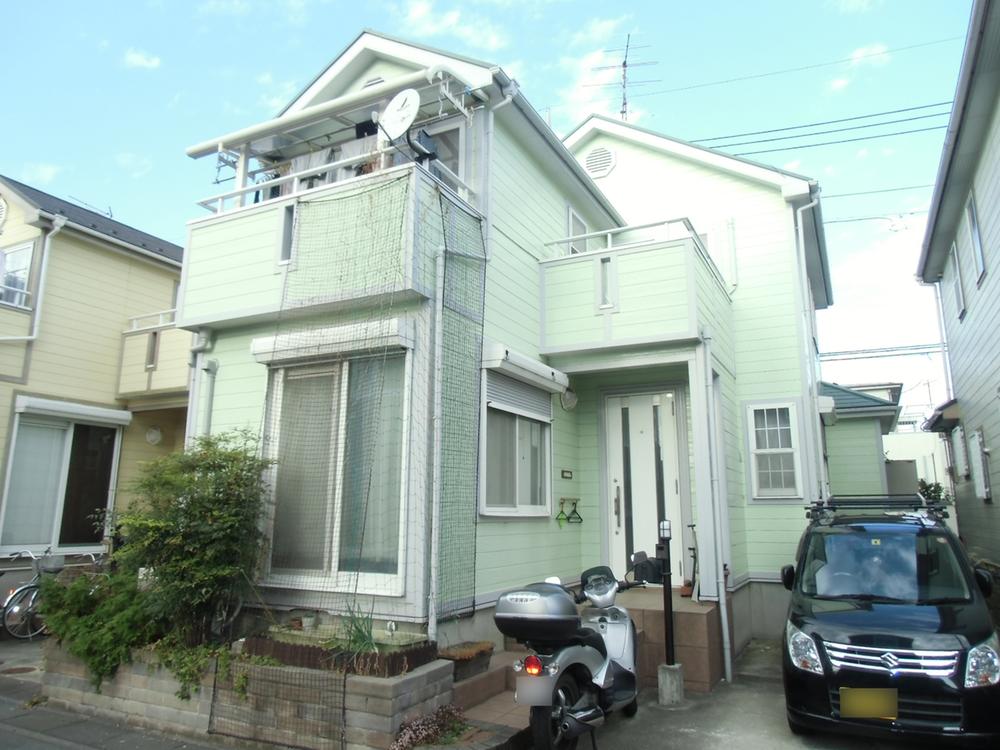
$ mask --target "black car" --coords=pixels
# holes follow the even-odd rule
[[[792,593],[783,642],[783,677],[789,727],[797,733],[826,729],[872,736],[891,735],[969,746],[1000,747],[1000,645],[986,602],[993,586],[989,571],[973,568],[960,542],[944,523],[941,509],[923,507],[911,510],[879,511],[843,507],[846,503],[814,506],[798,548],[797,565],[782,568],[782,582]]]

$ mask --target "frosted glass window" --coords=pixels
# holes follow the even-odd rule
[[[548,424],[498,409],[488,408],[487,413],[486,450],[486,511],[514,512],[526,510],[537,516],[547,508],[549,472],[548,459]]]
[[[10,482],[6,500],[3,531],[0,540],[2,546],[30,546],[51,544],[59,490],[61,486],[67,434],[71,426],[69,422],[34,422],[22,416],[17,430],[15,446],[10,466]]]

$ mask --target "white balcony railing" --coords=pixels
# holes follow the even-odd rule
[[[170,309],[162,311],[149,313],[129,318],[126,331],[132,332],[161,327],[171,326],[175,323],[176,315],[176,309]]]
[[[394,147],[388,146],[284,175],[259,179],[263,176],[274,174],[291,163],[287,162],[255,171],[258,182],[210,197],[198,202],[200,206],[218,215],[247,205],[256,205],[290,197],[312,189],[372,173],[377,173],[398,164],[403,153]],[[433,173],[467,202],[471,202],[474,191],[439,159],[429,162],[433,168]],[[351,174],[359,167],[364,167],[368,170],[359,174]]]

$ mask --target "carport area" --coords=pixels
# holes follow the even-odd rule
[[[634,719],[627,719],[617,713],[597,733],[598,750],[635,750],[639,748],[662,750],[716,750],[720,748],[738,748],[742,750],[781,750],[785,748],[819,748],[832,750],[887,749],[899,750],[909,744],[823,734],[801,737],[792,734],[786,724],[781,674],[779,642],[752,641],[736,661],[733,684],[719,684],[708,694],[687,694],[683,705],[669,708],[658,706],[656,691],[644,691],[640,699],[640,710]],[[590,750],[590,740],[582,737],[579,750]]]

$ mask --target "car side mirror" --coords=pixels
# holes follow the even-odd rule
[[[781,580],[784,587],[790,591],[793,589],[795,577],[795,569],[793,565],[786,565],[781,568]]]
[[[974,572],[976,582],[985,597],[989,598],[991,596],[993,589],[993,578],[990,571],[981,567],[975,567]]]

